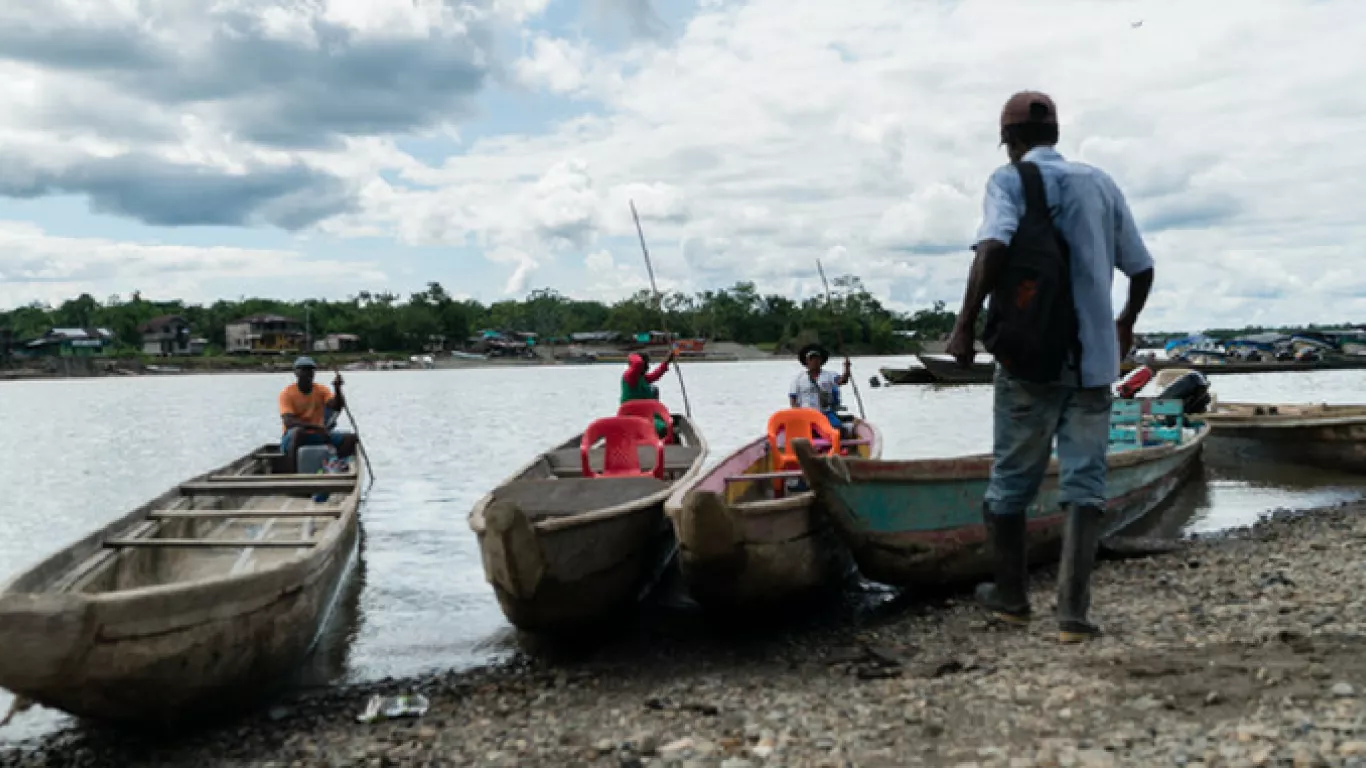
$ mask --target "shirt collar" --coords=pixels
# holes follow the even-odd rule
[[[1047,146],[1036,146],[1025,153],[1021,159],[1025,161],[1029,161],[1033,162],[1043,160],[1060,160],[1064,159],[1055,147]]]

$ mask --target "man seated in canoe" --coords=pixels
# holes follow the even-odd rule
[[[632,353],[628,358],[628,366],[621,379],[621,403],[636,400],[659,400],[659,388],[653,384],[667,372],[670,363],[675,359],[675,351],[671,349],[665,360],[652,371],[648,370],[649,362],[648,353],[642,352]],[[656,432],[661,438],[667,433],[668,427],[660,416],[656,415],[654,421]]]
[[[794,408],[809,408],[821,411],[835,428],[841,430],[841,434],[847,436],[844,425],[839,416],[840,396],[839,387],[849,383],[851,375],[851,363],[845,358],[843,372],[840,376],[822,369],[830,354],[818,344],[809,344],[799,351],[798,358],[805,370],[797,376],[790,387],[789,396],[790,406]]]
[[[331,444],[342,458],[355,454],[356,435],[328,429],[327,422],[329,413],[339,413],[346,406],[342,390],[343,381],[339,374],[334,379],[335,394],[326,386],[314,382],[316,365],[312,358],[304,356],[297,359],[294,365],[296,382],[284,388],[277,401],[284,429],[280,445],[289,472],[294,472],[297,448],[301,446]]]

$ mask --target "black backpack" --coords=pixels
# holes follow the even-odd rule
[[[1070,248],[1055,228],[1046,200],[1043,181],[1035,163],[1022,161],[1014,164],[1023,182],[1025,211],[1007,251],[1006,259],[990,297],[983,341],[985,347],[1011,376],[1033,383],[1050,383],[1058,380],[1071,352],[1079,362],[1081,349],[1070,274]]]

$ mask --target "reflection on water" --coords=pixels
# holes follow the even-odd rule
[[[378,479],[362,511],[364,526],[360,557],[311,662],[299,674],[300,685],[369,679],[477,664],[514,651],[522,641],[505,623],[483,575],[477,545],[465,519],[476,500],[547,445],[578,431],[590,418],[615,412],[619,390],[617,365],[536,368],[352,373],[348,393]],[[214,375],[0,383],[0,487],[5,488],[0,552],[0,581],[191,475],[222,464],[279,434],[275,400],[288,375]],[[1351,476],[1239,461],[1221,464],[1213,454],[1154,527],[1160,530],[1208,531],[1251,522],[1268,507],[1303,507],[1362,497],[1366,487]],[[888,458],[918,458],[984,452],[990,447],[990,386],[863,388],[868,415],[882,427]],[[785,361],[683,365],[695,419],[709,441],[713,463],[761,432],[770,412],[783,406],[797,364]],[[1218,377],[1212,381],[1220,399],[1292,402],[1357,402],[1366,370]],[[53,726],[60,717],[30,711],[5,730],[3,739],[24,738]],[[638,620],[704,626],[695,614],[666,599]],[[796,624],[850,619],[837,612],[790,617]],[[660,380],[666,402],[681,407],[676,377]],[[865,374],[901,360],[855,360]],[[9,707],[8,696],[0,692],[0,710]]]

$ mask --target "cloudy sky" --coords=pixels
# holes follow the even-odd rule
[[[1015,89],[1045,89],[1059,102],[1063,154],[1108,169],[1125,190],[1160,266],[1146,328],[1185,328],[1260,322],[1366,320],[1366,271],[1359,260],[1366,230],[1366,56],[1359,51],[1366,7],[1360,0],[1250,0],[1243,2],[924,0],[753,0],[48,0],[0,3],[0,307],[90,293],[207,300],[244,295],[343,297],[364,289],[409,292],[437,279],[453,293],[489,301],[547,286],[578,296],[612,299],[647,285],[627,201],[640,210],[662,288],[697,290],[753,279],[762,289],[800,297],[816,291],[815,258],[830,272],[858,274],[885,301],[903,310],[960,297],[985,178],[1004,158],[995,141],[1000,103]]]

